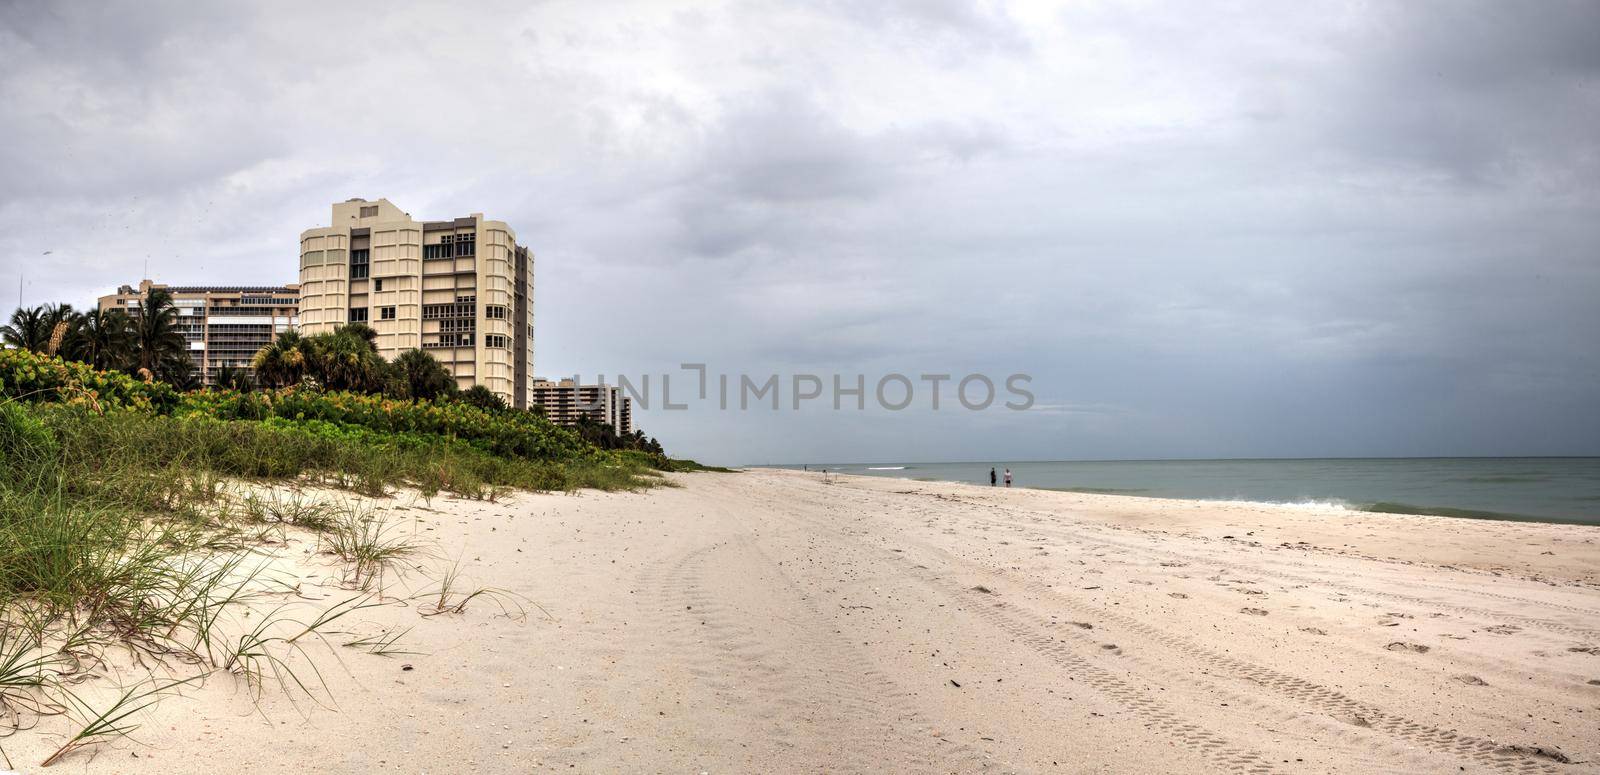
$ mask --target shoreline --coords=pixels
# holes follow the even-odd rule
[[[1320,538],[1324,544],[1342,543],[1345,553],[1363,553],[1370,559],[1433,563],[1443,566],[1502,575],[1521,567],[1529,578],[1546,578],[1553,569],[1564,580],[1600,587],[1600,552],[1581,562],[1552,568],[1521,548],[1501,547],[1504,552],[1479,551],[1466,555],[1426,543],[1428,535],[1466,531],[1460,545],[1507,530],[1534,540],[1567,541],[1573,528],[1593,545],[1600,545],[1600,524],[1469,518],[1423,514],[1356,510],[1340,506],[1214,500],[1075,491],[1033,487],[994,487],[964,482],[919,480],[894,477],[829,472],[830,477],[845,477],[858,486],[879,491],[892,490],[883,483],[953,488],[975,496],[991,492],[1010,502],[1033,505],[1042,511],[1091,512],[1094,516],[1126,527],[1157,528],[1179,535],[1235,537],[1221,527],[1246,529],[1236,540],[1260,543],[1273,537]],[[1355,529],[1375,531],[1371,537],[1348,534]]]
[[[1134,488],[1014,484],[1012,489],[1029,489],[1082,494],[1109,495],[1165,500],[1291,508],[1323,508],[1356,512],[1583,526],[1600,526],[1600,511],[1592,516],[1536,514],[1442,504],[1422,504],[1403,501],[1378,499],[1358,500],[1342,496],[1316,496],[1293,499],[1256,498],[1237,496],[1200,496],[1149,492],[1151,488]],[[1600,458],[1585,456],[1547,456],[1543,457],[1405,458],[1377,458],[1211,459],[1056,461],[1011,461],[999,465],[1172,464],[1292,463],[1337,462],[1434,461],[1515,461],[1519,460],[1600,461]],[[902,475],[893,472],[914,472],[920,467],[966,465],[942,462],[876,466],[850,463],[848,471],[828,466],[829,474],[894,479],[913,482],[986,486],[981,482],[956,479]],[[808,472],[786,465],[748,466],[752,469]],[[822,467],[811,467],[809,473],[819,473]]]

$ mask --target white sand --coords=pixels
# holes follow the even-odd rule
[[[223,674],[146,714],[136,736],[53,768],[97,773],[348,772],[974,772],[1600,772],[1600,665],[1600,528],[1273,508],[847,477],[826,485],[815,473],[759,472],[677,476],[683,487],[636,494],[521,495],[505,503],[435,502],[439,512],[404,511],[473,582],[505,587],[548,608],[515,622],[484,601],[458,616],[420,617],[418,604],[361,611],[349,630],[415,627],[401,645],[427,653],[391,658],[314,648],[338,709],[295,708],[270,688],[258,711],[234,677]],[[34,773],[64,724],[52,721],[0,742],[21,771]],[[336,572],[304,539],[291,546],[304,574]],[[311,580],[302,591],[334,601],[349,594]],[[390,591],[421,590],[431,582],[414,572]],[[1571,758],[1563,765],[1534,748]]]

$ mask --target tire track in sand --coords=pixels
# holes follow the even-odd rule
[[[912,544],[941,558],[953,568],[965,566],[1049,598],[1086,617],[1113,622],[1120,628],[1226,675],[1247,680],[1275,694],[1322,711],[1341,722],[1356,724],[1429,750],[1472,761],[1476,765],[1504,772],[1533,773],[1562,773],[1557,762],[1530,746],[1512,745],[1432,727],[1347,696],[1341,692],[1295,675],[1210,650],[1195,642],[1140,621],[1076,599],[1041,581],[1017,577],[1003,568],[965,560],[941,548],[900,533],[895,540]],[[974,599],[974,591],[921,569],[903,553],[885,552],[889,560],[904,567],[906,572],[955,599],[972,605],[973,610],[1024,642],[1057,656],[1064,647],[1055,636],[1061,633],[1099,649],[1100,642],[1087,634],[1059,628],[1060,623],[1011,606],[1008,611]],[[1135,657],[1130,660],[1187,683],[1197,683],[1193,676],[1178,674],[1151,661]],[[813,522],[813,527],[861,542],[860,536]],[[1072,669],[1078,669],[1084,657],[1077,657]]]
[[[1081,655],[1051,634],[1041,632],[999,608],[979,605],[962,607],[1047,659],[1067,668],[1077,684],[1086,686],[1124,709],[1139,720],[1144,727],[1174,738],[1186,747],[1225,771],[1264,775],[1277,771],[1263,753],[1241,746],[1218,733],[1192,721],[1147,690],[1131,685],[1109,670]],[[906,574],[947,597],[961,599],[961,590],[935,574],[919,572],[909,560],[889,553],[893,562],[906,568]],[[802,513],[795,512],[790,516],[820,532],[841,536],[859,544],[859,537],[811,519]]]
[[[1315,583],[1341,590],[1347,594],[1380,597],[1388,600],[1440,608],[1461,614],[1492,620],[1510,620],[1522,625],[1590,641],[1600,639],[1600,629],[1592,629],[1530,616],[1442,602],[1423,597],[1383,591],[1252,565],[1233,563],[1213,557],[1189,554],[1178,551],[1131,544],[1097,535],[1091,536],[1074,530],[1061,521],[1063,514],[1018,506],[974,500],[955,495],[935,496],[938,500],[999,512],[1017,518],[1013,521],[973,518],[971,524],[1002,528],[1021,534],[1036,528],[1067,535],[1076,542],[1095,542],[1148,555],[1155,554],[1218,566],[1301,583]],[[1525,606],[1537,606],[1588,617],[1597,615],[1593,609],[1550,601],[1535,600],[1488,590],[1420,584],[1443,591],[1470,594]],[[849,488],[866,502],[871,495],[890,495],[866,488]],[[1116,532],[1131,532],[1127,528],[1101,523],[1095,528]],[[1356,557],[1370,561],[1388,563],[1382,559]],[[926,495],[907,492],[894,495]]]
[[[1112,547],[1154,558],[1163,557],[1200,565],[1207,565],[1289,582],[1327,587],[1355,597],[1366,597],[1406,603],[1496,622],[1511,622],[1524,626],[1547,631],[1590,642],[1600,639],[1600,630],[1578,627],[1546,619],[1439,601],[1414,595],[1373,589],[1316,576],[1307,575],[1205,555],[1141,545],[1083,533],[1061,524],[1029,521],[1025,523],[1009,522],[990,519],[974,519],[973,524],[1002,528],[1020,535],[1035,531],[1042,532],[1083,545],[1093,544]]]
[[[762,741],[734,740],[740,746],[767,743],[792,767],[827,771],[870,772],[909,768],[929,772],[965,772],[998,771],[997,765],[967,745],[927,734],[913,739],[908,733],[932,728],[906,700],[910,696],[877,670],[862,667],[870,662],[837,637],[810,601],[786,583],[770,590],[787,605],[774,607],[800,616],[785,618],[784,638],[779,642],[747,613],[724,602],[705,571],[712,560],[728,563],[758,555],[742,536],[685,552],[661,570],[646,571],[639,586],[658,600],[656,619],[670,649],[689,663],[688,672],[714,690],[742,720],[757,720]]]

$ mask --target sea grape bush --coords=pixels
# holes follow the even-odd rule
[[[181,396],[173,387],[163,382],[147,382],[118,371],[99,371],[86,364],[38,354],[22,349],[0,350],[0,397],[24,401],[79,404],[102,410],[123,408],[168,413],[178,406]]]
[[[490,455],[536,462],[612,460],[663,467],[667,459],[660,454],[609,455],[570,429],[557,426],[535,412],[480,406],[450,398],[414,400],[351,392],[327,392],[303,386],[243,393],[226,389],[179,392],[164,382],[146,382],[121,372],[96,370],[84,364],[21,350],[0,350],[0,401],[8,399],[83,406],[93,411],[125,410],[178,417],[260,422],[285,430],[291,426],[324,438],[380,444],[415,452],[430,445],[463,443]]]
[[[556,426],[541,416],[527,411],[486,409],[453,400],[426,401],[404,400],[375,395],[344,392],[325,392],[298,387],[243,393],[227,390],[192,392],[184,395],[176,411],[180,414],[198,413],[229,420],[263,420],[275,418],[297,422],[317,421],[393,434],[424,434],[462,440],[492,454],[534,460],[579,459],[595,451],[570,430]]]

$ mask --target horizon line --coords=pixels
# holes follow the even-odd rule
[[[926,465],[930,464],[949,465],[960,465],[964,464],[985,465],[1013,463],[1123,463],[1146,462],[1260,462],[1354,460],[1508,460],[1517,459],[1566,460],[1600,459],[1600,454],[1582,455],[1454,455],[1386,456],[1320,456],[1298,457],[1225,457],[1213,458],[1191,457],[1158,458],[1054,459],[1037,460],[1021,459],[968,460],[870,461],[844,461],[761,463],[746,463],[740,465],[776,467],[799,465]]]

